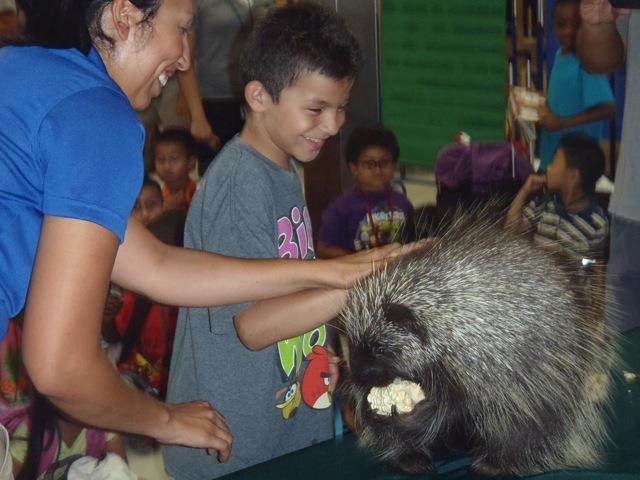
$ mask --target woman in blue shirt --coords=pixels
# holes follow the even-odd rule
[[[239,303],[285,294],[312,287],[344,288],[370,270],[371,257],[334,262],[260,261],[241,260],[166,246],[155,240],[143,226],[129,217],[143,178],[142,149],[145,136],[133,109],[145,108],[173,75],[190,67],[190,53],[187,39],[193,16],[192,0],[24,0],[17,2],[27,18],[23,45],[0,48],[0,263],[0,337],[4,336],[7,321],[25,307],[23,352],[25,365],[36,388],[72,418],[98,427],[150,436],[161,442],[215,450],[223,462],[229,456],[232,438],[223,418],[206,402],[165,405],[125,385],[100,349],[100,323],[110,280],[129,290],[140,292],[164,304],[192,306]]]

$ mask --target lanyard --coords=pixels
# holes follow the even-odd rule
[[[376,241],[376,246],[378,247],[382,245],[380,241],[379,228],[376,224],[372,214],[371,206],[364,192],[358,188],[358,192],[362,197],[364,206],[366,211],[371,229]],[[392,192],[390,186],[386,191],[389,213],[390,211],[390,217],[389,222],[392,223],[395,209]]]

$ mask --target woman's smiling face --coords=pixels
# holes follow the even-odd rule
[[[106,62],[109,73],[126,94],[135,109],[143,109],[148,106],[152,98],[160,95],[163,85],[179,70],[187,70],[190,65],[190,52],[188,37],[192,24],[193,14],[192,0],[163,0],[155,16],[148,22],[142,22],[143,13],[126,0],[115,0],[123,2],[122,8],[114,11],[120,12],[121,20],[114,18],[114,23],[120,22],[113,37],[115,41],[112,62]]]

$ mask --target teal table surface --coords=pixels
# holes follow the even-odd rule
[[[466,456],[436,457],[437,475],[410,476],[402,474],[388,466],[373,459],[366,451],[359,448],[354,434],[348,434],[334,439],[225,476],[224,480],[286,480],[291,479],[316,480],[336,480],[429,479],[447,480],[462,479],[478,479],[488,478],[474,475],[468,470],[470,459]],[[525,477],[545,480],[623,480],[640,479],[640,378],[631,384],[624,379],[622,372],[624,370],[640,374],[640,328],[623,336],[621,343],[623,366],[613,370],[614,392],[610,431],[611,439],[607,451],[607,462],[602,469],[589,471],[556,471]],[[505,480],[516,477],[499,477]]]

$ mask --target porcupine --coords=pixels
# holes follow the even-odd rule
[[[343,390],[354,406],[362,446],[409,474],[433,470],[432,449],[465,438],[464,448],[473,456],[472,469],[478,473],[522,475],[557,469],[598,467],[607,438],[606,423],[609,371],[616,358],[615,331],[604,324],[599,313],[604,300],[601,288],[595,288],[591,281],[584,282],[583,272],[558,254],[534,247],[527,238],[504,231],[501,225],[475,212],[459,215],[450,228],[429,247],[414,252],[381,269],[352,288],[341,318],[349,347],[349,370]],[[366,398],[371,388],[387,386],[396,378],[418,383],[427,397],[406,414],[393,410],[390,416],[377,415],[370,407]],[[594,384],[601,389],[594,399]]]

